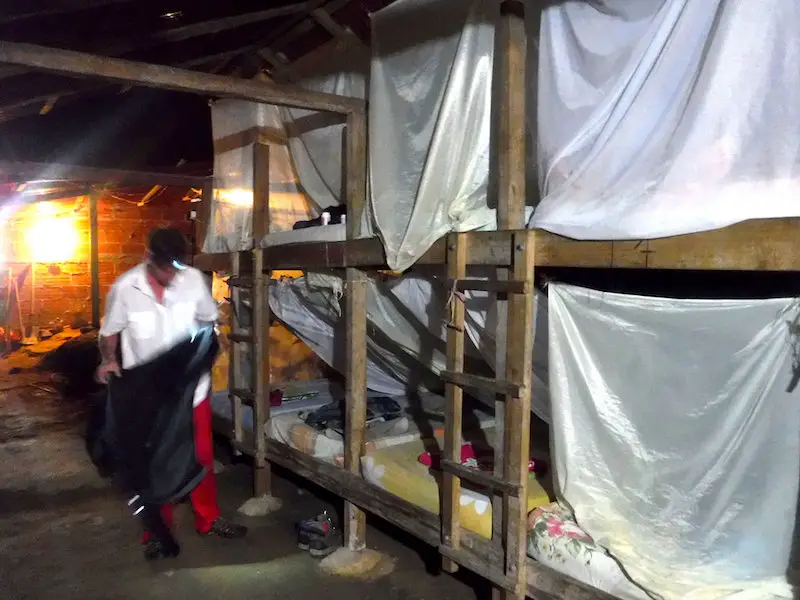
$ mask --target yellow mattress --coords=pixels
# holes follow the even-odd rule
[[[368,450],[362,460],[362,473],[365,479],[393,494],[433,513],[439,514],[439,489],[441,474],[418,462],[419,456],[427,449],[421,438],[411,442],[390,447]],[[462,480],[462,490],[460,504],[460,519],[462,526],[486,538],[491,538],[492,516],[491,500],[485,493],[468,488],[469,484]],[[528,510],[550,503],[550,499],[532,473],[528,482]],[[441,448],[441,438],[437,442]]]

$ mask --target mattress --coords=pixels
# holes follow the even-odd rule
[[[436,472],[419,462],[419,456],[430,449],[430,443],[419,438],[401,445],[369,450],[361,460],[363,477],[378,487],[431,512],[439,515],[440,505],[440,472]],[[462,489],[460,501],[460,520],[462,526],[486,538],[491,538],[492,518],[491,499],[483,493],[470,488],[470,484],[462,479]],[[548,502],[550,498],[532,473],[528,482],[528,511]],[[483,434],[488,438],[487,442],[491,444],[492,429],[486,429]],[[437,435],[437,446],[441,448],[441,437]]]
[[[268,247],[295,243],[316,242],[333,242],[346,240],[346,224],[331,224],[333,225],[311,227],[300,229],[270,233],[262,239],[261,247]]]
[[[605,549],[598,545],[577,524],[571,512],[557,503],[553,503],[536,508],[529,513],[527,554],[539,562],[573,578],[620,598],[627,600],[645,600],[651,597],[627,578],[618,562],[612,558]]]
[[[384,448],[389,448],[420,440],[424,437],[443,436],[444,400],[441,396],[430,394],[422,394],[417,403],[411,404],[406,397],[392,398],[399,403],[404,413],[402,417],[390,423],[378,423],[374,426],[368,426],[365,431],[365,453]],[[319,459],[343,466],[344,441],[335,432],[318,430],[311,427],[302,420],[303,411],[277,416],[271,419],[267,426],[268,437],[286,444],[295,449]],[[494,417],[488,413],[476,409],[474,413],[474,421],[480,429],[494,427]]]
[[[270,419],[266,425],[267,438],[278,441],[315,458],[343,466],[344,443],[336,432],[319,430],[306,424],[303,417],[306,412],[315,410],[335,400],[344,400],[344,390],[338,385],[327,380],[315,380],[277,387],[284,390],[285,399],[280,407],[271,407]],[[378,423],[365,430],[365,451],[402,445],[424,437],[443,436],[444,414],[444,397],[432,394],[422,394],[412,403],[405,397],[392,398],[403,408],[403,416],[390,423]],[[212,394],[212,412],[227,421],[232,421],[232,407],[226,391]],[[480,428],[489,428],[494,426],[494,417],[477,406],[472,412],[472,421]],[[243,425],[246,430],[253,431],[253,412],[251,406],[243,406]],[[369,396],[384,396],[370,391]]]

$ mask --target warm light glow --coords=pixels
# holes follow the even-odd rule
[[[232,189],[221,189],[215,190],[217,199],[223,203],[246,207],[251,207],[253,204],[253,192],[250,190],[239,188],[234,188]]]
[[[72,218],[51,216],[51,210],[43,206],[49,203],[41,203],[39,212],[43,215],[33,219],[31,224],[25,232],[25,239],[32,261],[40,263],[53,263],[67,261],[72,257],[79,244],[79,236]]]

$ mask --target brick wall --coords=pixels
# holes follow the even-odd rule
[[[77,242],[71,256],[65,261],[35,264],[35,279],[29,272],[20,290],[20,298],[26,327],[34,323],[42,327],[87,324],[91,318],[90,242],[88,199],[78,198],[73,200],[35,204],[19,209],[0,225],[0,239],[4,243],[0,253],[6,267],[10,267],[15,275],[31,265],[35,251],[34,244],[52,244],[54,252],[49,258],[57,260],[67,238],[62,225],[43,229],[44,240],[34,241],[31,232],[46,219],[71,222]],[[143,207],[136,206],[133,200],[125,201],[109,196],[103,197],[98,205],[101,304],[105,302],[105,295],[116,277],[137,264],[144,255],[147,234],[155,227],[169,225],[177,227],[189,236],[191,223],[185,219],[190,206],[181,200],[184,190],[167,191]],[[4,302],[7,286],[4,280],[2,285]],[[17,327],[15,314],[12,326]],[[32,294],[34,278],[36,290]]]

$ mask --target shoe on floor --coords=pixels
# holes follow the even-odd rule
[[[203,532],[202,535],[209,536],[213,536],[228,539],[236,539],[245,537],[248,531],[247,527],[229,521],[221,517],[215,520],[208,532]]]
[[[331,543],[331,536],[322,537],[312,536],[309,541],[309,546],[308,551],[310,555],[315,558],[323,558],[329,555],[335,551],[337,547],[337,544]]]
[[[176,545],[171,549],[167,549],[159,540],[151,539],[144,542],[143,547],[144,558],[148,561],[153,561],[162,558],[177,557],[181,549]]]

